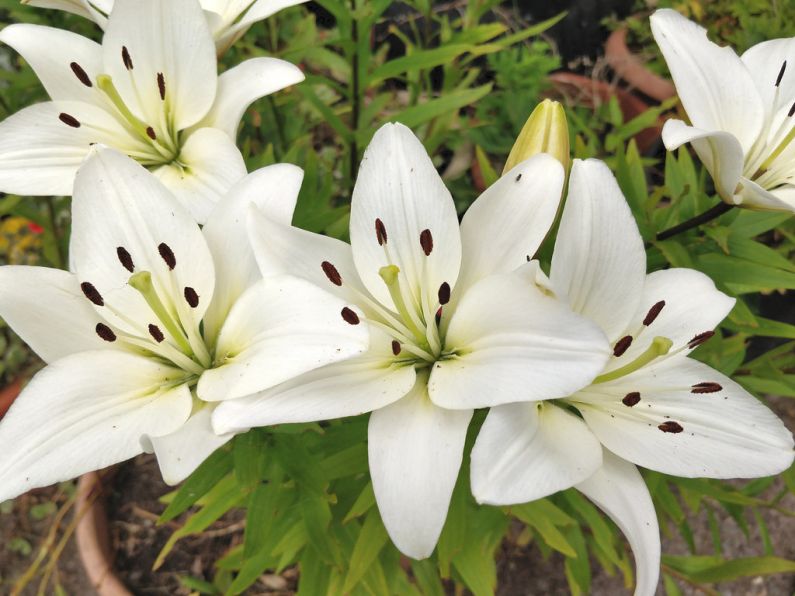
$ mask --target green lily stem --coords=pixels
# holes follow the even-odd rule
[[[656,235],[656,240],[660,241],[665,240],[686,231],[712,220],[729,211],[734,205],[722,202],[704,212],[688,220],[661,232]]]

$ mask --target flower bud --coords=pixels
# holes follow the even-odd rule
[[[521,162],[539,153],[547,153],[558,159],[567,171],[570,163],[570,154],[569,135],[565,113],[563,107],[559,102],[545,99],[533,111],[526,122],[511,150],[504,168],[503,173],[507,172]]]

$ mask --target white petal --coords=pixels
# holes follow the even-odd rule
[[[639,305],[646,273],[646,256],[643,242],[632,214],[614,176],[603,162],[596,160],[575,160],[570,175],[568,196],[554,249],[550,279],[557,294],[568,302],[573,310],[597,323],[605,333],[611,343],[620,338]]]
[[[455,206],[451,197],[419,139],[405,126],[398,124],[386,124],[377,131],[364,155],[352,196],[350,235],[356,267],[365,286],[383,305],[393,304],[384,282],[379,275],[379,268],[392,264],[399,266],[412,297],[418,301],[423,291],[435,303],[439,287],[446,281],[453,288],[458,275],[461,258],[461,242]],[[375,223],[378,218],[382,221],[387,235],[386,247],[392,260],[387,258],[384,246],[379,246]],[[433,240],[433,250],[427,258],[420,243],[421,232],[429,229]]]
[[[371,415],[368,430],[368,445],[370,472],[376,499],[385,527],[396,547],[405,554],[415,559],[424,559],[432,553],[443,527],[461,464],[466,434],[473,411],[451,411],[434,406],[428,398],[423,376],[418,378],[414,389],[409,395],[387,407],[376,411]]]
[[[188,418],[191,408],[191,395],[186,385],[180,385],[172,389],[160,389],[175,380],[179,372],[142,357],[113,350],[75,354],[55,362],[36,375],[16,401],[0,424],[0,451],[4,453],[0,469],[0,502],[15,497],[33,488],[45,486],[123,461],[142,452],[140,439],[143,434],[158,435],[174,432]]]
[[[540,154],[520,163],[491,186],[469,207],[461,223],[462,265],[456,289],[461,292],[487,275],[512,271],[534,255],[550,228],[555,218],[561,198],[565,174],[562,166],[557,160],[546,154]]]
[[[231,310],[219,335],[215,358],[218,365],[202,375],[197,388],[199,397],[207,401],[217,401],[242,397],[264,390],[325,365],[352,357],[365,351],[369,342],[369,335],[363,319],[354,325],[346,321],[341,313],[345,309],[351,310],[346,303],[305,280],[288,276],[265,278],[245,292]]]
[[[249,287],[261,277],[248,237],[247,222],[250,206],[256,206],[275,219],[289,225],[295,207],[304,172],[296,166],[289,164],[275,164],[258,170],[246,176],[231,188],[211,212],[202,230],[213,257],[216,274],[216,288],[213,299],[204,318],[204,335],[212,343],[234,301]]]
[[[113,6],[113,0],[23,0],[23,4],[42,8],[63,10],[92,20],[104,29],[107,23],[107,19],[105,15],[109,14]]]
[[[739,195],[739,203],[752,208],[757,208],[765,210],[788,211],[792,212],[795,211],[795,185],[791,184],[785,184],[771,191],[766,190],[754,182],[746,178],[741,178],[741,189]]]
[[[103,42],[105,72],[110,74],[120,94],[140,119],[153,126],[160,122],[165,110],[172,119],[168,122],[173,129],[180,130],[190,127],[206,115],[215,98],[217,81],[217,65],[214,45],[207,22],[200,5],[196,0],[116,0],[108,24]],[[134,68],[128,71],[122,58],[122,48],[126,48]],[[158,80],[159,72],[163,75],[165,86],[165,100],[161,98]]]
[[[614,381],[591,386],[571,398],[583,415],[590,428],[606,447],[618,455],[641,466],[677,476],[727,478],[769,476],[787,469],[793,460],[793,437],[776,415],[733,381],[702,363],[680,355],[646,367],[632,374]],[[630,408],[621,401],[631,392],[638,392],[641,400]],[[697,385],[706,383],[716,384],[713,388],[698,392]],[[664,432],[659,426],[664,424],[670,431]]]
[[[92,283],[108,303],[127,316],[128,321],[115,316],[106,308],[101,309],[103,316],[131,333],[155,322],[142,296],[127,283],[132,273],[120,261],[118,248],[122,247],[131,256],[135,271],[149,271],[161,301],[184,322],[192,321],[196,328],[212,297],[214,285],[214,271],[212,258],[198,225],[153,175],[130,159],[110,149],[99,149],[81,168],[76,179],[72,209],[73,219],[70,252],[79,281]],[[176,265],[172,272],[160,253],[160,244],[166,244],[174,254]],[[183,295],[187,287],[193,288],[199,297],[198,307],[191,308]]]
[[[71,195],[76,171],[85,158],[92,143],[101,143],[115,147],[124,152],[134,151],[140,147],[117,122],[112,116],[100,108],[84,102],[47,102],[26,107],[0,123],[0,191],[24,195]],[[82,123],[78,128],[65,124],[60,118],[62,113]]]
[[[308,0],[256,0],[253,4],[248,0],[232,0],[221,3],[228,5],[224,15],[224,22],[230,24],[227,30],[217,33],[216,43],[220,54],[222,53],[247,31],[250,26],[256,22],[263,20],[285,8],[304,3]],[[238,20],[239,15],[250,5],[244,15]]]
[[[174,163],[160,167],[153,172],[189,211],[197,222],[204,224],[215,207],[232,186],[242,180],[246,173],[246,167],[242,155],[232,140],[220,130],[209,128],[201,128],[190,134],[181,149],[179,157],[179,164]]]
[[[528,267],[515,273],[491,276],[481,281],[464,294],[450,323],[446,340],[448,349],[460,351],[460,355],[435,363],[429,383],[429,395],[438,406],[450,408],[477,408],[522,401],[532,401],[566,396],[588,384],[604,367],[609,351],[604,335],[595,324],[574,313],[562,302],[544,294],[528,277]]]
[[[394,357],[391,351],[391,339],[374,327],[371,331],[371,346],[366,354],[320,368],[263,392],[248,397],[226,401],[218,406],[213,417],[214,428],[220,432],[243,431],[253,427],[326,420],[358,415],[387,406],[406,395],[414,385],[416,374],[413,366],[400,366],[393,364]]]
[[[551,402],[509,404],[491,409],[479,433],[471,454],[471,477],[472,493],[478,502],[493,505],[509,505],[533,501],[571,487],[592,475],[602,464],[601,445],[581,419]]]
[[[32,68],[53,100],[75,100],[95,102],[99,99],[95,85],[97,75],[102,73],[102,54],[100,45],[80,35],[60,29],[29,24],[13,24],[0,31],[0,41],[14,48]],[[88,78],[88,86],[78,78],[77,74]]]
[[[619,357],[612,358],[606,368],[608,372],[631,362],[648,349],[655,337],[665,337],[673,342],[670,353],[683,348],[698,335],[714,330],[733,308],[736,300],[719,291],[707,275],[691,269],[675,268],[653,272],[647,275],[642,298],[638,308],[625,333],[633,337],[632,345]],[[648,325],[644,324],[653,307],[664,301],[664,306]]]
[[[47,363],[77,352],[102,349],[109,347],[108,343],[100,339],[95,332],[95,327],[100,319],[80,289],[77,279],[73,274],[53,268],[18,266],[0,266],[0,315],[29,346]]]
[[[755,83],[761,98],[767,114],[774,114],[779,116],[773,120],[773,130],[776,129],[786,115],[795,99],[795,38],[768,40],[755,45],[749,49],[742,55],[742,59]],[[784,61],[788,64],[779,83],[778,87],[775,86]]]
[[[636,564],[636,579],[635,596],[651,596],[655,594],[659,578],[661,551],[659,527],[655,510],[647,487],[635,466],[605,450],[603,457],[603,466],[591,477],[576,487],[611,517],[627,538],[632,549]]]
[[[666,148],[671,151],[686,143],[691,143],[713,178],[716,189],[721,196],[726,202],[735,203],[734,195],[743,172],[744,160],[743,150],[737,138],[730,133],[718,131],[711,131],[689,126],[678,120],[673,119],[667,121],[663,127],[662,136]]]
[[[693,125],[707,131],[724,131],[736,136],[745,153],[753,145],[763,125],[764,108],[753,79],[742,61],[731,48],[718,46],[707,39],[707,31],[670,8],[654,12],[651,18],[652,32],[665,58],[683,105]]]
[[[155,453],[163,479],[168,485],[175,485],[183,481],[198,468],[200,464],[216,450],[233,438],[234,434],[217,435],[210,424],[213,408],[206,405],[193,414],[182,426],[172,433],[158,437],[144,437],[143,443],[147,451]]]
[[[233,140],[237,137],[238,126],[246,109],[253,101],[300,82],[306,78],[298,67],[288,62],[274,58],[261,57],[247,60],[221,74],[218,80],[218,88],[214,104],[199,126],[213,127],[222,130]]]

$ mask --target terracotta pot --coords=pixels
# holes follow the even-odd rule
[[[86,572],[92,585],[100,596],[132,596],[131,592],[124,586],[113,571],[113,554],[101,475],[95,471],[84,475],[79,479],[75,512],[79,519],[76,529],[76,537],[78,550]]]
[[[0,419],[4,416],[21,391],[22,383],[22,379],[20,378],[0,390]]]
[[[626,43],[627,29],[621,28],[612,32],[605,45],[605,59],[612,69],[633,88],[638,90],[647,96],[658,101],[664,101],[676,95],[676,89],[672,82],[654,73],[647,68],[641,58],[631,52]]]

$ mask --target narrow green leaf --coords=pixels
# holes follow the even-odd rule
[[[388,537],[377,508],[372,508],[366,517],[350,558],[348,573],[344,583],[343,592],[348,593],[362,578],[377,558],[381,550],[388,541]]]
[[[178,490],[173,499],[158,520],[159,524],[165,523],[174,519],[193,505],[214,487],[231,471],[233,466],[231,453],[225,449],[219,449],[203,462],[199,467],[183,484]]]

